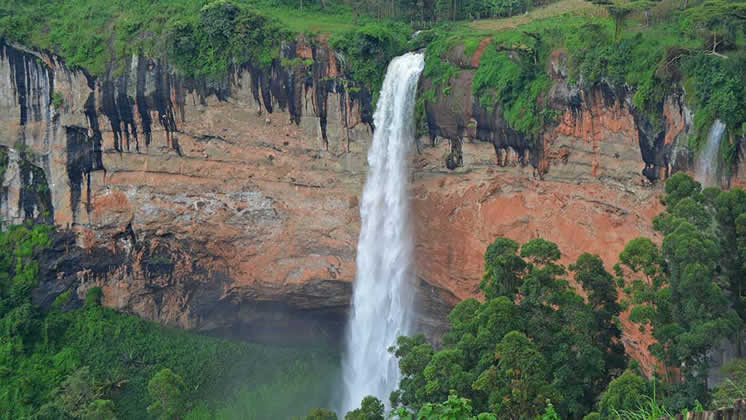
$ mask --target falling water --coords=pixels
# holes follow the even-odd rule
[[[721,140],[725,131],[726,125],[718,119],[712,125],[708,133],[706,146],[700,153],[697,159],[696,166],[696,179],[704,186],[716,186],[718,179],[719,171],[717,154]]]
[[[408,223],[407,168],[408,153],[413,142],[413,112],[417,82],[424,65],[424,56],[419,53],[409,53],[392,60],[388,67],[374,116],[376,130],[368,156],[369,168],[360,206],[361,228],[357,250],[356,269],[351,316],[348,324],[346,349],[343,361],[343,391],[342,414],[357,407],[365,396],[372,395],[385,402],[398,384],[399,372],[396,360],[386,349],[395,343],[396,338],[409,332],[410,312],[413,302],[413,293],[410,283],[413,240]]]

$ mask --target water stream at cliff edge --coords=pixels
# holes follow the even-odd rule
[[[725,131],[726,125],[718,119],[714,121],[708,133],[706,145],[697,158],[695,178],[705,187],[714,186],[718,183],[719,169],[717,153],[723,136]]]
[[[387,350],[399,336],[410,332],[410,312],[413,304],[412,275],[412,260],[413,238],[408,222],[407,173],[408,154],[413,141],[413,115],[417,83],[424,66],[424,56],[420,53],[408,53],[392,60],[388,67],[374,116],[375,131],[368,155],[368,171],[360,205],[361,227],[357,250],[355,279],[351,312],[347,328],[345,353],[343,357],[343,395],[341,415],[357,407],[365,396],[372,395],[387,403],[390,392],[398,385],[399,371],[396,359]]]

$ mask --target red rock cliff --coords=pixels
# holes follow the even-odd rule
[[[371,110],[365,92],[349,94],[333,51],[297,44],[282,51],[287,58],[313,58],[314,64],[284,68],[277,62],[271,69],[238,68],[220,84],[180,78],[163,61],[133,56],[122,73],[94,79],[81,70],[69,69],[56,57],[7,45],[0,46],[0,145],[10,150],[10,162],[3,181],[2,213],[11,223],[48,213],[58,227],[73,232],[77,247],[70,248],[71,235],[59,240],[55,263],[47,266],[39,300],[46,303],[66,287],[74,286],[81,297],[90,286],[102,286],[106,305],[170,325],[269,338],[284,334],[339,334],[350,298],[359,221],[358,199],[364,183],[366,150],[371,137]],[[485,247],[501,234],[522,241],[539,236],[558,243],[567,262],[586,251],[599,253],[610,267],[628,240],[640,235],[653,236],[651,218],[661,211],[659,179],[675,168],[677,139],[689,129],[688,115],[679,97],[669,97],[664,104],[665,126],[661,135],[645,128],[622,96],[600,89],[580,93],[557,72],[550,99],[563,113],[559,123],[533,147],[506,126],[499,116],[479,109],[471,95],[469,70],[460,73],[453,93],[428,109],[431,139],[421,139],[412,161],[412,197],[416,236],[416,262],[421,305],[421,326],[428,331],[442,330],[448,307],[463,298],[477,295]],[[18,162],[28,162],[46,177],[51,197],[21,197],[25,186]],[[636,335],[625,338],[631,351],[642,348]],[[54,91],[63,101],[51,101]]]

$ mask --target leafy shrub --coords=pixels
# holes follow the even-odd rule
[[[60,92],[56,91],[52,93],[51,100],[51,105],[56,108],[57,108],[61,107],[64,103],[64,98]]]
[[[631,412],[645,405],[648,401],[651,391],[651,387],[647,380],[632,372],[627,371],[619,377],[611,381],[601,397],[599,404],[600,413],[604,418],[610,417],[616,412]]]
[[[197,20],[182,20],[171,22],[166,31],[167,52],[179,69],[192,76],[223,76],[232,65],[250,62],[257,67],[266,68],[270,66],[274,58],[278,58],[281,41],[291,38],[290,34],[282,28],[279,23],[247,8],[239,6],[229,1],[223,0],[208,4],[201,9]]]
[[[700,53],[684,59],[682,67],[690,80],[687,84],[694,89],[686,94],[693,96],[697,112],[695,118],[698,140],[696,144],[703,144],[710,126],[715,119],[723,120],[732,136],[743,134],[746,121],[746,75],[743,70],[746,66],[746,57],[736,56],[726,60],[709,54]],[[723,157],[726,162],[733,163],[737,157],[737,149],[726,149]]]
[[[716,407],[721,408],[725,408],[732,407],[735,400],[746,399],[746,360],[742,359],[735,359],[724,365],[721,369],[721,373],[725,375],[723,382],[717,386],[713,393],[713,401]]]
[[[550,84],[549,77],[534,64],[529,57],[520,56],[512,58],[506,53],[489,47],[481,57],[480,65],[474,75],[472,83],[472,93],[478,97],[481,106],[490,109],[497,105],[501,106],[505,120],[511,128],[519,132],[530,135],[536,135],[552,117],[546,113],[541,100],[542,95],[547,92]]]
[[[330,40],[330,45],[344,56],[344,63],[343,67],[348,76],[355,82],[365,87],[373,96],[373,103],[377,98],[385,75],[385,71],[392,58],[401,54],[405,51],[411,30],[403,24],[370,23],[349,31],[334,35]]]

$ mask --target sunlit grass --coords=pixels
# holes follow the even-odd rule
[[[602,7],[592,4],[585,0],[561,0],[543,7],[534,9],[529,11],[525,14],[504,18],[475,20],[469,24],[473,29],[492,31],[500,31],[515,28],[529,23],[535,20],[540,19],[563,15],[569,13],[580,14],[599,17],[607,16],[607,12]]]

